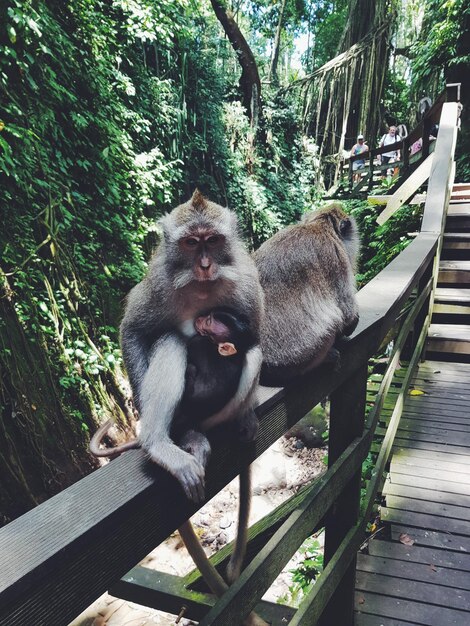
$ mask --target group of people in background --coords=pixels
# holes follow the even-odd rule
[[[379,147],[390,146],[402,140],[402,138],[398,132],[396,126],[390,126],[387,133],[380,139]],[[350,156],[356,156],[368,152],[369,148],[365,142],[364,135],[360,134],[357,137],[357,143],[351,148]],[[386,152],[379,156],[379,159],[382,165],[384,165],[395,162],[400,160],[400,149],[391,149],[390,152]],[[353,182],[359,182],[361,178],[361,170],[365,168],[365,158],[356,160],[352,162],[353,176]]]

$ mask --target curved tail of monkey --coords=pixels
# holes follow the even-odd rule
[[[103,439],[114,424],[113,420],[111,419],[100,426],[93,436],[91,440],[90,439],[89,449],[92,454],[97,457],[112,457],[117,456],[123,452],[131,449],[135,449],[140,447],[138,440],[134,439],[112,448],[100,448]]]
[[[237,536],[234,549],[227,568],[227,578],[230,585],[239,577],[246,551],[248,531],[248,520],[250,512],[251,498],[251,467],[249,466],[241,471],[239,479],[240,487]],[[217,570],[207,557],[190,521],[188,519],[178,530],[189,553],[200,573],[214,595],[221,597],[229,587]],[[266,622],[252,611],[243,622],[243,626],[269,626]]]

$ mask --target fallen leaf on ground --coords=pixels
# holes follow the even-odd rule
[[[415,542],[409,535],[405,533],[401,533],[399,537],[399,541],[403,544],[405,545],[412,546]]]
[[[414,396],[418,396],[425,395],[425,392],[421,390],[417,389],[412,389],[411,391],[410,389],[409,395]]]

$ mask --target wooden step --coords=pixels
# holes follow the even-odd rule
[[[426,352],[434,354],[470,355],[470,325],[466,324],[436,324],[432,323],[429,328],[426,346]]]
[[[459,248],[470,249],[470,233],[462,232],[444,232],[443,245],[445,249],[450,247]]]
[[[470,232],[470,203],[465,200],[463,201],[455,201],[449,203],[445,227],[446,232]]]
[[[470,261],[462,260],[442,260],[439,265],[439,269],[438,282],[448,284],[470,284]]]
[[[466,183],[458,182],[460,183],[455,183],[453,184],[452,191],[470,190],[470,183]]]
[[[470,215],[470,203],[465,201],[466,202],[454,202],[450,201],[447,213],[448,216],[466,216]]]
[[[454,190],[453,188],[451,195],[451,200],[453,200],[470,199],[470,190],[464,189]]]
[[[436,289],[434,302],[441,304],[470,305],[470,289],[448,288],[440,287]]]
[[[441,253],[441,260],[470,260],[470,232],[445,232],[443,239],[443,245]]]

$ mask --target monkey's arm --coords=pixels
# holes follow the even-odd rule
[[[133,394],[134,402],[139,413],[141,409],[140,403],[141,389],[142,382],[149,365],[149,356],[150,346],[148,322],[151,302],[151,295],[148,287],[144,281],[134,287],[129,294],[125,314],[120,327],[120,338],[123,357]]]
[[[245,364],[240,379],[237,391],[231,400],[218,412],[202,422],[200,429],[204,432],[216,426],[232,419],[248,411],[251,411],[255,393],[259,378],[262,361],[262,354],[259,346],[255,344],[247,353],[245,357]]]
[[[153,461],[165,469],[178,479],[188,498],[196,502],[201,501],[204,497],[204,468],[197,459],[177,446],[169,436],[172,421],[184,392],[186,363],[186,345],[183,339],[175,334],[169,333],[160,337],[155,343],[150,356],[149,365],[141,384],[140,403],[141,431],[139,437],[143,447]]]

